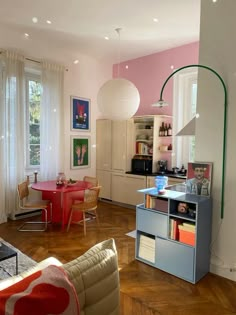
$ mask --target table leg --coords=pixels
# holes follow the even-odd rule
[[[16,275],[18,275],[18,253],[16,253]]]

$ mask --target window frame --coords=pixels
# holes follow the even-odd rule
[[[29,117],[29,81],[37,81],[41,83],[41,76],[40,72],[32,69],[25,69],[25,111],[26,115],[25,140],[26,138],[25,145],[25,167],[26,171],[32,170],[37,171],[41,170],[40,169],[40,164],[38,165],[31,165],[30,162],[30,154],[29,147],[30,143],[29,130],[29,122],[30,124]],[[39,123],[39,129],[40,127],[40,121]]]
[[[192,91],[193,83],[197,85],[198,73],[198,69],[190,69],[186,68],[188,69],[184,69],[175,75],[174,79],[173,100],[173,135],[177,135],[176,134],[196,115],[197,91],[195,97],[195,105],[193,105],[193,89]],[[193,150],[193,141],[196,136],[180,136],[176,137],[174,136],[173,140],[172,166],[182,167],[181,166],[183,163],[186,168],[188,162],[193,162],[191,157],[195,155],[191,151],[191,147]],[[195,112],[193,107],[195,106]]]

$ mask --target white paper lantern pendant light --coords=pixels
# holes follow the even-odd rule
[[[137,111],[139,106],[140,100],[140,96],[138,90],[134,84],[128,80],[123,78],[119,78],[119,67],[120,61],[119,59],[118,70],[118,78],[116,78],[109,80],[103,84],[98,93],[97,100],[99,109],[102,114],[104,118],[115,120],[125,120],[131,118]],[[120,34],[121,28],[115,29],[119,35],[119,41],[120,39]]]

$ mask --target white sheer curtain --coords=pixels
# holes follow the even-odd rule
[[[17,185],[24,176],[24,132],[25,121],[24,100],[24,57],[14,52],[5,51],[1,53],[0,64],[1,75],[0,84],[0,88],[1,92],[0,97],[0,165],[0,174],[1,178],[0,183],[0,223],[6,222],[8,216],[11,216],[15,211],[17,207]]]
[[[46,62],[42,62],[42,86],[43,88],[41,101],[40,130],[40,139],[41,143],[40,148],[40,176],[41,180],[45,180],[56,179],[57,173],[63,171],[64,159],[63,161],[64,153],[63,155],[64,143],[64,126],[63,122],[64,118],[63,111],[63,95],[64,73],[64,67]]]

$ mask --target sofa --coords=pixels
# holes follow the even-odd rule
[[[91,247],[90,249],[81,256],[63,265],[57,258],[50,257],[40,262],[34,267],[20,274],[4,280],[0,281],[0,297],[3,290],[19,282],[38,271],[43,269],[50,265],[61,266],[75,289],[78,298],[80,309],[80,315],[119,315],[119,296],[120,292],[119,281],[119,275],[117,253],[114,239],[108,239]]]

